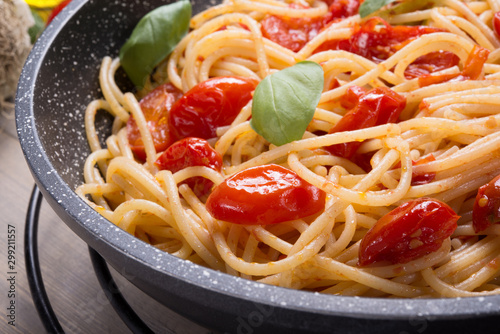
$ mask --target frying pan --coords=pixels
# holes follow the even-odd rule
[[[101,60],[105,56],[115,57],[139,19],[149,11],[171,1],[149,0],[119,1],[73,0],[40,37],[27,60],[20,79],[16,101],[16,118],[18,135],[25,158],[36,182],[47,201],[66,224],[119,272],[148,295],[182,315],[204,326],[221,332],[236,333],[294,332],[369,333],[495,332],[500,313],[500,296],[441,299],[389,299],[334,296],[288,289],[261,284],[214,271],[164,253],[124,232],[98,214],[75,194],[74,188],[83,182],[82,172],[85,157],[89,154],[84,127],[84,109],[92,99],[101,97],[98,84],[98,72]],[[104,135],[110,133],[111,121],[105,114],[98,116],[98,131]],[[193,12],[196,13],[215,3],[197,0],[193,4]],[[119,73],[120,80],[125,90],[129,84],[126,78]]]

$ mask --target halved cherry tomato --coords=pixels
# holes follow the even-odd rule
[[[358,10],[362,0],[333,0],[329,7],[329,12],[333,20],[341,18],[346,18],[354,15],[358,13]]]
[[[402,264],[414,260],[439,249],[443,242],[447,238],[455,231],[459,217],[447,204],[432,198],[420,198],[408,202],[396,208],[378,220],[362,239],[359,250],[359,258],[358,265],[365,266],[379,262],[386,262],[394,264]]]
[[[275,164],[271,164],[247,169],[233,175],[213,189],[206,203],[206,208],[214,218],[238,224],[257,225],[273,224],[306,217],[315,214],[324,209],[326,196],[325,192],[306,182],[293,171]]]
[[[331,40],[324,43],[315,50],[315,53],[327,50],[345,50],[359,55],[371,60],[376,63],[382,62],[413,40],[423,35],[438,32],[443,32],[447,30],[438,28],[422,26],[392,26],[384,20],[378,17],[374,17],[355,27],[354,33],[349,39],[341,40]],[[411,64],[410,64],[405,72],[405,76],[409,79],[451,67],[458,64],[459,58],[451,52],[437,51],[425,55],[418,58]]]
[[[475,80],[479,78],[482,72],[484,64],[488,58],[490,51],[484,48],[475,45],[472,50],[464,64],[463,70],[459,73],[449,74],[444,74],[435,76],[429,75],[420,76],[418,80],[420,87],[424,87],[429,85],[434,84],[450,81],[454,81]]]
[[[411,184],[412,186],[421,185],[429,183],[434,180],[436,174],[435,172],[425,173],[417,173],[413,170]],[[434,156],[435,155],[430,154],[423,158],[416,160],[417,161],[412,160],[412,164],[413,166],[422,165],[436,160]],[[394,168],[394,169],[401,168],[401,162],[398,162]]]
[[[452,67],[459,64],[459,59],[454,53],[445,51],[435,51],[419,57],[412,63],[409,65],[405,71],[405,76],[407,79],[411,79],[428,75],[432,73]]]
[[[384,124],[397,122],[400,114],[404,108],[406,104],[405,98],[388,88],[384,87],[380,87],[374,88],[363,94],[359,88],[354,87],[350,87],[342,103],[347,106],[354,104],[355,98],[359,96],[359,100],[351,110],[345,114],[335,126],[331,129],[329,133],[334,133],[362,129]],[[362,142],[348,142],[327,147],[327,150],[333,154],[348,159],[352,158]]]
[[[500,175],[499,175],[485,185],[479,188],[478,191],[473,208],[473,212],[472,219],[475,232],[478,233],[484,230],[493,224],[500,222]]]
[[[328,12],[324,17],[308,18],[294,18],[271,15],[267,15],[261,22],[261,30],[264,37],[269,39],[278,44],[295,52],[299,51],[304,45],[312,39],[329,23],[336,19],[348,17],[357,14],[360,3],[359,0],[332,0]],[[288,6],[296,9],[309,8],[303,5],[293,3]]]
[[[261,32],[264,37],[278,44],[295,52],[299,51],[310,39],[312,37],[316,36],[324,25],[322,17],[318,18],[292,18],[272,15],[268,15],[263,19],[261,21]],[[289,7],[295,9],[308,8],[299,4],[290,4]]]
[[[249,102],[258,83],[256,79],[241,77],[216,77],[200,83],[184,94],[171,108],[168,119],[168,127],[171,134],[176,140],[188,137],[197,137],[207,139],[215,137],[217,127],[223,126],[231,124],[243,107]]]
[[[189,137],[178,141],[173,144],[160,155],[156,162],[161,170],[169,170],[174,173],[187,167],[196,166],[205,166],[220,172],[222,165],[222,158],[220,154],[212,148],[206,140],[199,138]],[[198,196],[207,195],[214,183],[208,179],[201,177],[193,177],[185,181],[193,190]]]
[[[182,95],[181,91],[171,84],[165,84],[156,88],[152,91],[140,101],[140,106],[152,135],[156,151],[161,152],[168,148],[174,141],[170,133],[168,125],[168,113],[175,101],[179,99]],[[142,138],[134,118],[130,117],[127,123],[127,137],[132,150],[138,159],[142,160],[146,159]]]
[[[411,185],[413,186],[427,184],[431,182],[435,179],[436,174],[435,172],[425,173],[419,173],[413,172],[412,175],[412,180]],[[414,166],[426,164],[426,163],[431,162],[436,160],[434,156],[435,155],[430,154],[424,158],[422,158],[416,161],[411,161]]]
[[[365,95],[367,91],[365,88],[358,86],[350,86],[340,100],[340,103],[343,108],[348,109],[353,109],[359,102],[361,98]]]
[[[498,38],[499,36],[500,38],[500,12],[496,12],[493,17],[492,22],[493,28]]]

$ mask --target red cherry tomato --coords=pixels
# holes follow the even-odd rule
[[[428,74],[429,75],[420,76],[418,80],[420,87],[424,87],[429,85],[434,84],[450,81],[454,81],[475,80],[479,78],[482,72],[484,63],[487,61],[490,51],[484,48],[475,45],[472,50],[464,64],[463,70],[459,73],[437,75],[433,76]]]
[[[499,36],[500,38],[500,12],[496,12],[493,17],[492,22],[493,28],[498,38]]]
[[[295,52],[299,51],[312,37],[316,36],[324,25],[322,17],[318,18],[293,18],[271,15],[267,15],[261,22],[261,30],[264,37],[278,44]],[[297,4],[289,4],[290,8],[298,9],[307,7]]]
[[[458,65],[460,59],[453,53],[445,51],[435,51],[422,56],[418,57],[414,62],[409,65],[405,71],[405,76],[407,79],[411,79],[419,77],[426,76],[432,73],[439,71]]]
[[[435,172],[423,173],[417,173],[413,170],[411,184],[412,186],[421,185],[429,183],[434,180],[436,174]],[[412,164],[413,166],[422,165],[436,160],[434,156],[430,153],[429,155],[416,161],[412,160]],[[393,169],[401,168],[401,162],[400,162],[396,164],[396,165]]]
[[[388,262],[394,264],[402,264],[414,260],[439,249],[443,242],[447,238],[455,231],[459,217],[446,203],[430,198],[420,198],[408,202],[396,208],[378,220],[363,238],[360,245],[358,266],[366,266],[378,262]]]
[[[423,173],[419,173],[413,172],[412,174],[412,178],[411,185],[413,186],[427,184],[433,181],[436,175],[436,173],[435,172]],[[434,156],[431,154],[426,157],[418,160],[416,161],[412,161],[412,166],[422,165],[436,160]]]
[[[329,133],[334,133],[367,128],[388,123],[395,123],[399,118],[399,116],[406,104],[405,98],[388,88],[384,87],[375,88],[363,94],[359,88],[354,87],[350,87],[342,104],[349,106],[354,104],[354,108],[344,115],[336,125],[331,129]],[[347,159],[351,159],[361,144],[361,142],[348,142],[327,147],[328,151],[335,155],[343,157]],[[359,101],[355,103],[355,98],[359,95]]]
[[[473,214],[472,219],[475,232],[478,233],[484,230],[493,224],[500,222],[500,175],[499,175],[485,185],[479,188],[473,208]]]
[[[174,102],[182,96],[182,92],[170,84],[165,84],[158,87],[152,91],[140,101],[140,106],[152,135],[156,151],[161,152],[168,148],[174,141],[171,137],[168,126],[168,113]],[[142,138],[134,118],[130,117],[127,123],[127,137],[132,150],[138,159],[142,160],[146,159]]]
[[[340,100],[340,103],[343,108],[347,109],[351,109],[355,107],[359,102],[361,98],[365,95],[367,91],[365,88],[358,86],[350,86]]]
[[[329,7],[329,12],[332,19],[346,18],[354,15],[358,13],[359,6],[362,1],[358,0],[333,0]]]
[[[323,191],[301,179],[295,172],[280,166],[272,164],[247,169],[235,174],[214,188],[206,203],[207,210],[214,218],[234,223],[251,225],[256,224],[260,225],[273,224],[306,217],[315,214],[324,209],[326,195]]]
[[[176,140],[188,137],[197,137],[207,139],[215,137],[217,127],[231,124],[243,107],[249,102],[252,97],[252,93],[259,82],[253,78],[235,77],[215,77],[199,84],[191,89],[172,106],[168,119],[168,124],[170,132]]]
[[[62,9],[66,7],[71,1],[72,0],[65,0],[52,9],[52,10],[47,20],[47,26],[62,10]]]
[[[212,148],[206,140],[193,137],[189,137],[174,143],[163,152],[157,160],[156,163],[161,170],[169,170],[174,173],[187,167],[196,166],[205,166],[220,172],[222,165],[222,158],[219,153]],[[201,177],[193,177],[185,181],[199,197],[208,193],[213,185],[213,182],[208,179]]]
[[[329,2],[329,11],[325,16],[314,18],[294,18],[271,15],[266,16],[261,22],[261,30],[264,37],[269,39],[278,44],[295,52],[299,51],[304,45],[312,39],[329,23],[336,19],[348,17],[357,14],[360,3],[359,0],[334,0]],[[294,9],[309,8],[300,4],[290,4],[289,7]]]
[[[443,29],[421,26],[392,26],[381,18],[374,17],[355,27],[355,32],[349,39],[341,40],[331,40],[324,43],[315,50],[315,53],[327,50],[345,50],[357,54],[373,61],[379,63],[387,59],[400,49],[413,40],[423,35],[431,33],[447,31]],[[410,64],[405,72],[405,76],[409,79],[451,67],[459,63],[459,58],[451,52],[438,52],[430,53],[418,58],[411,64]]]

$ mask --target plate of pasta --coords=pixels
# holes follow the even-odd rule
[[[214,3],[202,1],[119,1],[107,2],[74,0],[49,26],[34,47],[21,76],[16,103],[16,118],[19,138],[29,166],[47,201],[70,227],[113,266],[146,293],[185,316],[208,327],[225,332],[330,332],[333,327],[343,332],[476,330],[489,331],[500,310],[500,119],[500,4],[495,1],[423,0],[410,1],[334,0],[323,1],[235,0]]]

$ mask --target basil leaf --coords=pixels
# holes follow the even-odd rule
[[[304,61],[268,76],[259,83],[254,93],[252,105],[252,116],[250,124],[254,130],[272,144],[281,145],[301,139],[308,125],[312,119],[323,89],[324,77],[322,67],[316,63],[309,61]]]
[[[369,15],[378,10],[384,6],[391,3],[395,1],[396,0],[366,0],[360,5],[359,9],[359,13],[361,18],[363,18]]]
[[[190,2],[186,0],[184,0],[159,7],[145,15],[139,22],[133,31],[130,37],[122,47],[119,54],[121,65],[134,84],[139,87],[143,86],[147,77],[156,66],[168,55],[172,52],[175,47],[188,31],[192,10]]]

